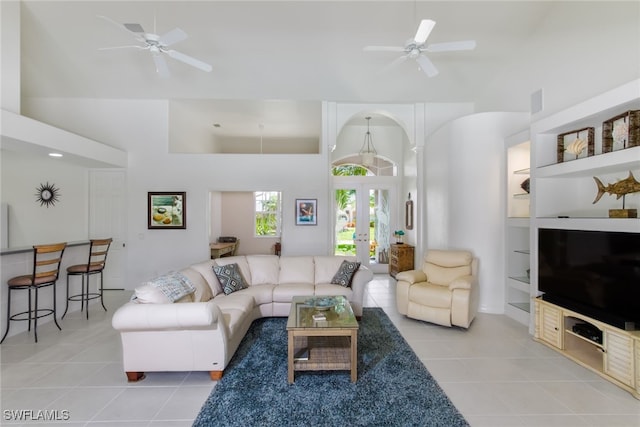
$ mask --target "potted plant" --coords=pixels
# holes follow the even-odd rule
[[[403,244],[403,237],[405,234],[403,230],[398,230],[394,231],[394,236],[396,239],[396,243],[399,244]]]

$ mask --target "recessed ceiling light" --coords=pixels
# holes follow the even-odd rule
[[[60,153],[52,152],[53,153],[49,153],[50,158],[51,157],[55,157],[60,158],[58,157],[62,157],[64,156]]]

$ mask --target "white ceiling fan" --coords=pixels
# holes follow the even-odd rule
[[[421,22],[413,39],[408,40],[404,46],[365,46],[364,51],[404,52],[404,54],[385,67],[386,70],[399,64],[409,59],[414,59],[425,74],[430,77],[435,77],[439,72],[433,63],[424,53],[426,52],[431,53],[453,51],[473,50],[476,46],[475,40],[439,43],[426,45],[426,41],[436,23],[434,20],[424,19]]]
[[[169,48],[171,46],[188,38],[187,34],[178,27],[162,35],[158,35],[154,33],[146,33],[141,25],[136,23],[129,23],[121,24],[105,16],[97,15],[101,18],[109,22],[133,35],[135,39],[144,45],[130,45],[101,48],[98,50],[107,50],[127,48],[135,48],[151,52],[156,68],[157,73],[162,77],[169,77],[170,74],[168,66],[164,56],[165,55],[206,72],[213,70],[211,65],[185,54]],[[155,30],[155,21],[154,23],[154,32]]]

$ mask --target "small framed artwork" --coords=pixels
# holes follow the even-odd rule
[[[148,229],[186,229],[186,192],[148,192]]]
[[[589,127],[557,135],[557,163],[560,163],[587,157],[593,156],[595,148],[594,139],[595,131],[593,127]]]
[[[631,110],[603,122],[602,134],[603,140],[603,153],[615,151],[640,145],[640,110]]]
[[[317,199],[296,199],[295,203],[296,205],[296,225],[317,225]]]

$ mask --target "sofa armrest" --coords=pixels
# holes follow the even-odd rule
[[[449,288],[452,292],[455,289],[470,289],[474,285],[476,281],[476,277],[471,275],[463,276],[455,279],[449,284]]]
[[[212,300],[205,302],[162,304],[138,304],[130,302],[119,308],[115,313],[112,319],[112,326],[118,331],[135,331],[181,329],[205,329],[216,325],[218,319],[222,319],[222,314],[218,306]]]
[[[351,304],[355,315],[358,316],[362,316],[362,307],[366,286],[373,278],[373,273],[370,269],[363,266],[360,266],[358,270],[355,273],[352,279],[351,286],[353,293]]]
[[[396,274],[396,281],[403,281],[407,282],[411,284],[422,282],[427,282],[427,275],[421,270],[408,270],[406,271],[400,272]]]

